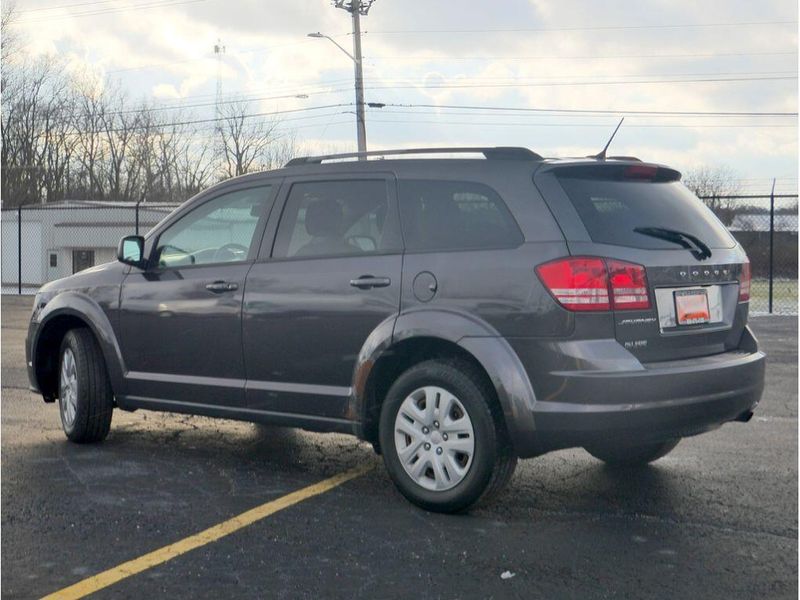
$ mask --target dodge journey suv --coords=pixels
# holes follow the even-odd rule
[[[225,181],[187,201],[146,235],[122,239],[117,260],[45,285],[36,296],[26,346],[30,382],[48,403],[58,401],[64,433],[73,442],[98,442],[108,435],[113,409],[171,411],[352,434],[374,445],[401,494],[429,511],[458,512],[499,492],[511,477],[518,459],[576,446],[610,464],[639,465],[664,457],[685,437],[750,418],[763,390],[764,356],[747,324],[751,274],[746,253],[715,216],[680,181],[679,171],[629,158],[546,159],[522,147],[390,151],[293,159],[284,168]]]

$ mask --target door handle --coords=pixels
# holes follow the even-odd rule
[[[217,293],[229,291],[233,291],[238,289],[238,284],[230,282],[220,281],[214,281],[216,282],[210,283],[205,286],[207,290]]]
[[[369,275],[364,275],[358,278],[350,280],[350,286],[363,290],[374,288],[387,287],[391,284],[391,279],[387,277],[376,277]]]

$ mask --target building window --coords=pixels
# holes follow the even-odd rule
[[[50,253],[49,258],[49,265],[51,268],[55,268],[59,265],[57,259],[58,255],[55,253]]]
[[[72,272],[76,273],[91,267],[95,265],[95,250],[77,249],[72,250],[73,268]]]

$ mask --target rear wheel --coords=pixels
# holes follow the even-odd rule
[[[69,440],[79,443],[88,443],[102,441],[108,435],[113,411],[113,395],[101,351],[92,333],[87,329],[73,329],[66,333],[61,345],[59,367],[59,404],[62,427]]]
[[[401,493],[412,502],[426,509],[438,512],[458,512],[499,492],[509,481],[517,463],[498,408],[492,399],[492,391],[470,364],[458,361],[430,360],[412,367],[398,378],[389,391],[382,408],[380,423],[380,445],[388,472]]]
[[[668,440],[664,442],[636,445],[609,444],[607,445],[587,447],[586,450],[594,457],[605,462],[610,465],[621,466],[641,466],[659,459],[671,452],[679,444],[680,438],[672,440]]]

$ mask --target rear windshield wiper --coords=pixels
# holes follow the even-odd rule
[[[637,227],[632,231],[645,235],[661,239],[675,243],[691,251],[692,255],[699,260],[704,260],[711,257],[712,253],[709,247],[694,235],[684,232],[676,230],[658,227]]]

